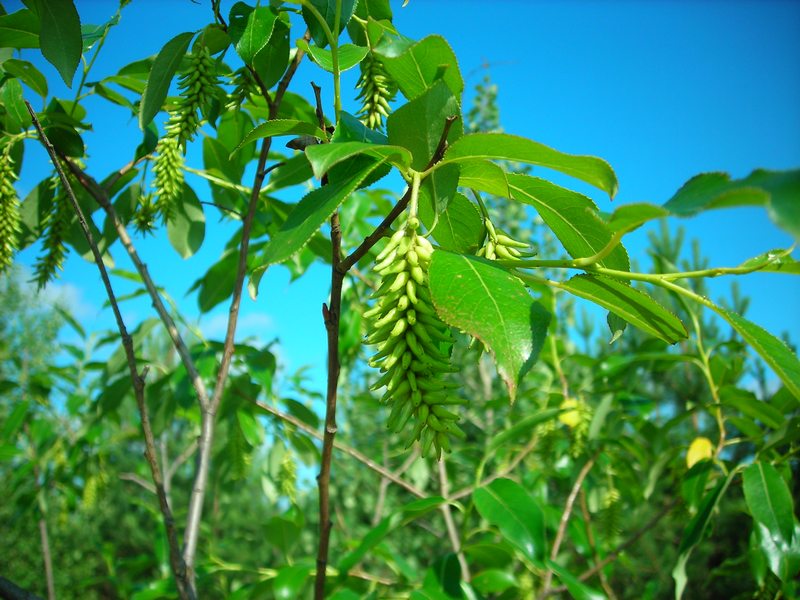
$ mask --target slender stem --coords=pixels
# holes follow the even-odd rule
[[[145,402],[144,391],[146,368],[140,375],[138,371],[133,343],[124,322],[100,252],[74,193],[58,158],[54,148],[46,136],[32,106],[26,100],[26,105],[42,142],[59,175],[62,184],[77,215],[79,224],[88,243],[105,288],[122,339],[122,343],[127,360],[145,440],[145,456],[149,464],[158,496],[161,511],[167,534],[170,556],[170,562],[179,596],[183,600],[194,600],[196,596],[193,583],[187,575],[186,565],[181,558],[178,538],[173,516],[167,500],[160,469],[156,456],[155,442]]]
[[[575,501],[586,477],[594,464],[600,453],[597,453],[587,461],[579,473],[573,486],[567,498],[550,554],[550,560],[555,561],[563,541],[568,523],[574,507]],[[550,592],[553,573],[552,569],[548,568],[545,573],[543,580],[542,590],[539,597],[541,599],[547,596]]]
[[[584,522],[587,539],[593,558],[595,564],[599,563],[600,559],[595,540],[592,526],[590,513],[588,509],[585,490],[581,488],[579,497],[581,510]],[[602,586],[609,600],[616,600],[616,595],[610,585],[602,569],[599,569],[598,574]]]
[[[579,575],[578,579],[582,581],[586,581],[601,570],[607,565],[613,562],[628,548],[634,544],[646,533],[650,530],[666,515],[677,505],[678,501],[674,500],[665,506],[631,536],[603,559],[590,568]],[[550,589],[547,595],[554,594],[560,594],[567,591],[566,586],[561,586]]]
[[[338,441],[334,441],[334,448],[343,452],[377,473],[383,478],[401,487],[419,498],[427,498],[427,494],[403,479],[398,475],[408,468],[405,463],[395,472],[386,468],[350,446]],[[318,431],[295,417],[276,408],[261,402],[254,402],[257,406],[284,421],[289,423],[320,441],[325,437]],[[411,457],[416,459],[416,455],[412,453]]]
[[[443,503],[440,508],[444,518],[448,534],[453,550],[457,557],[461,570],[463,580],[467,582],[471,581],[471,575],[468,563],[461,547],[461,538],[453,517],[451,507],[449,503]],[[441,493],[444,498],[449,497],[449,481],[444,458],[438,462],[438,469]]]
[[[268,137],[263,140],[247,210],[242,227],[242,238],[230,308],[228,324],[214,392],[210,400],[201,410],[201,428],[198,444],[199,454],[196,473],[189,504],[185,537],[184,556],[189,580],[194,583],[195,573],[194,568],[205,494],[209,474],[217,411],[227,382],[230,366],[235,349],[234,342],[247,266],[247,259],[252,228],[258,206],[260,192],[267,174],[265,167],[271,145],[272,138]],[[304,54],[302,50],[298,50],[293,61],[279,83],[269,113],[269,120],[276,118],[283,97],[291,81]]]

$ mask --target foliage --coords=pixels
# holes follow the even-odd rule
[[[680,239],[665,227],[651,239],[651,268],[634,271],[622,238],[646,223],[723,207],[762,205],[776,224],[797,237],[800,171],[757,171],[737,181],[718,173],[697,175],[664,204],[631,204],[604,215],[591,198],[531,174],[530,166],[556,170],[613,197],[618,183],[611,165],[594,156],[572,155],[500,130],[495,88],[485,80],[471,109],[461,106],[465,83],[450,45],[438,34],[412,41],[395,29],[388,0],[302,0],[226,6],[212,0],[208,27],[168,39],[158,54],[99,77],[91,69],[127,2],[104,25],[83,25],[72,0],[32,0],[14,14],[0,10],[0,46],[20,53],[0,55],[0,196],[1,268],[16,251],[41,241],[44,254],[35,274],[41,288],[60,270],[67,249],[94,260],[104,280],[113,254],[126,253],[136,272],[115,269],[107,289],[118,331],[91,334],[63,309],[29,316],[30,299],[11,276],[2,291],[0,472],[3,480],[2,537],[16,542],[1,552],[4,576],[29,589],[67,597],[293,598],[391,598],[528,598],[568,593],[575,598],[794,597],[800,568],[800,532],[796,514],[800,362],[788,345],[746,318],[744,300],[711,301],[704,278],[757,272],[799,273],[790,249],[771,250],[734,268],[709,268],[697,250],[684,262]],[[331,289],[323,321],[329,335],[327,397],[310,392],[302,374],[279,373],[272,345],[234,339],[244,287],[255,298],[267,268],[284,265],[297,279],[315,262],[331,266]],[[230,302],[230,324],[222,340],[205,340],[150,275],[129,233],[131,227],[163,239],[202,273],[194,285],[201,313]],[[95,176],[81,136],[92,126],[86,102],[96,97],[122,108],[138,121],[144,137],[126,166]],[[14,191],[25,148],[42,141],[56,166],[21,202]],[[307,58],[331,76],[334,111],[325,113],[318,86],[309,98],[288,90],[299,64]],[[212,213],[236,229],[216,264],[197,264]],[[151,299],[154,317],[126,325],[117,304],[140,295]],[[342,110],[341,72],[358,66],[358,117]],[[606,331],[576,320],[576,297],[608,311]],[[81,66],[74,99],[54,96],[61,87],[40,73],[41,59],[51,63],[69,88]],[[399,197],[377,186],[391,170],[408,185]],[[58,318],[70,324],[79,342],[54,344]],[[118,298],[112,288],[124,280],[136,290]],[[45,100],[39,112],[24,101],[35,94]],[[287,152],[272,145],[280,136],[291,136]],[[192,167],[195,146],[202,146],[202,168]],[[185,173],[206,180],[202,190]],[[34,573],[43,560],[46,580]]]

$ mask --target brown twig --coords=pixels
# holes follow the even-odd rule
[[[152,482],[148,481],[145,479],[134,473],[120,473],[118,476],[120,480],[130,481],[138,485],[147,491],[152,494],[156,494],[156,489]]]
[[[468,563],[461,547],[461,538],[453,518],[451,507],[449,502],[445,502],[440,506],[440,510],[444,518],[447,531],[453,550],[457,557],[461,570],[462,579],[468,583],[471,579],[471,575]],[[438,471],[442,496],[447,499],[449,493],[449,483],[445,460],[443,459],[438,462]]]
[[[265,166],[271,145],[272,138],[266,137],[262,144],[247,210],[242,224],[242,236],[235,280],[229,312],[229,319],[220,364],[213,396],[201,412],[201,431],[198,440],[198,457],[197,468],[188,510],[185,538],[184,555],[189,581],[193,582],[195,576],[194,567],[205,493],[209,474],[217,410],[227,381],[230,365],[235,349],[234,342],[247,266],[247,259],[252,228],[261,191],[266,175]],[[276,118],[282,98],[304,55],[303,51],[298,49],[294,59],[279,83],[269,111],[269,120]]]
[[[76,213],[80,226],[90,248],[105,288],[121,337],[129,368],[145,441],[145,456],[150,467],[166,529],[170,554],[170,562],[180,598],[192,600],[196,597],[193,584],[187,577],[186,567],[181,557],[179,544],[173,516],[169,506],[163,484],[162,475],[157,461],[155,442],[144,398],[146,367],[140,375],[138,371],[133,343],[124,322],[100,252],[55,150],[45,134],[32,106],[25,101],[35,127],[45,148],[59,175],[61,182]]]
[[[663,506],[661,510],[656,514],[627,540],[621,544],[613,551],[595,565],[578,576],[578,580],[585,581],[591,577],[606,566],[614,561],[629,547],[638,541],[645,533],[651,529],[678,504],[678,500],[676,499]],[[566,585],[550,589],[549,594],[555,594],[567,591]]]
[[[583,483],[599,455],[599,451],[584,464],[580,471],[567,498],[550,554],[550,560],[555,561],[558,555],[574,505],[576,499]],[[553,573],[552,569],[547,568],[543,580],[542,590],[539,596],[540,600],[546,597],[550,592]]]
[[[403,196],[371,234],[349,255],[340,263],[339,268],[346,272],[368,253],[371,248],[385,235],[397,217],[406,209],[411,198],[411,190],[410,186]],[[426,168],[426,170],[441,160],[447,147],[447,138],[452,125],[459,117],[452,116],[447,118],[437,147]]]
[[[580,506],[584,522],[588,543],[592,553],[593,560],[595,565],[599,563],[600,559],[595,540],[591,520],[591,516],[587,505],[585,489],[581,488],[579,495]],[[601,585],[609,600],[617,600],[616,595],[610,585],[602,569],[597,571]]]
[[[427,498],[427,494],[401,478],[397,473],[390,470],[377,463],[357,450],[345,444],[338,441],[334,441],[334,447],[355,459],[384,478],[401,487],[419,498]],[[257,406],[282,420],[291,424],[318,440],[322,441],[324,436],[317,431],[312,427],[297,418],[274,407],[260,402],[254,402]],[[402,472],[403,468],[402,466],[398,472]],[[413,453],[412,456],[417,457]]]

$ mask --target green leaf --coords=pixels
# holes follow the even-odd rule
[[[2,85],[0,92],[0,98],[6,111],[5,119],[8,132],[16,133],[30,125],[32,121],[31,117],[24,103],[23,92],[22,86],[19,80],[15,78],[8,78]]]
[[[516,579],[513,574],[507,571],[498,569],[487,569],[475,575],[472,579],[471,583],[479,592],[485,595],[494,594],[501,594],[507,590],[519,587],[519,583]]]
[[[332,33],[336,37],[343,30],[349,21],[355,9],[356,0],[308,0],[309,4],[316,8]],[[324,47],[328,45],[329,41],[325,33],[325,29],[310,10],[304,4],[302,12],[303,16],[314,41],[320,47]],[[337,3],[341,5],[340,13],[339,30],[334,32]]]
[[[586,182],[606,192],[613,198],[618,186],[615,173],[607,162],[599,158],[588,156],[566,154],[526,138],[500,133],[477,133],[466,135],[450,147],[441,164],[479,159],[503,160],[533,164],[553,169]]]
[[[607,225],[598,217],[596,205],[586,196],[561,187],[542,179],[525,175],[509,174],[507,178],[514,199],[534,206],[541,217],[573,258],[587,258],[595,255],[605,248],[612,240],[612,234]],[[609,254],[594,263],[615,270],[628,271],[630,267],[627,253],[622,245],[616,245]]]
[[[487,260],[436,250],[433,255],[429,275],[431,296],[438,315],[447,324],[465,331],[482,342],[490,352],[513,401],[519,381],[530,369],[538,356],[545,339],[550,319],[549,313],[532,298],[520,280]]]
[[[478,248],[484,236],[484,226],[478,207],[461,193],[455,195],[443,213],[436,220],[432,208],[426,203],[419,203],[419,216],[429,230],[436,223],[431,233],[442,249],[460,254],[473,254]]]
[[[19,454],[23,451],[14,445],[8,444],[0,444],[0,463],[7,461],[9,461]]]
[[[529,437],[533,428],[541,423],[554,419],[563,411],[559,408],[550,408],[548,409],[538,410],[514,422],[514,424],[492,437],[487,445],[486,454],[490,455],[499,448],[505,446],[524,434]]]
[[[16,403],[10,413],[6,418],[5,422],[2,429],[2,439],[8,442],[11,442],[22,425],[27,414],[31,401],[25,400]]]
[[[796,398],[800,399],[800,362],[795,354],[780,340],[759,326],[732,311],[719,307],[713,309],[721,316],[750,344],[775,372],[787,388]]]
[[[277,16],[269,7],[258,7],[253,9],[241,2],[233,6],[230,13],[229,35],[235,46],[237,52],[245,64],[252,65],[254,57],[268,44],[271,37],[276,23]]]
[[[547,561],[547,564],[567,588],[571,597],[575,600],[607,600],[605,595],[591,588],[582,582],[563,567],[552,561]]]
[[[605,308],[636,327],[671,344],[687,338],[687,333],[683,324],[676,316],[646,294],[618,280],[603,276],[580,274],[562,283],[548,282],[552,285],[579,297],[589,300]]]
[[[503,537],[519,549],[530,560],[540,563],[545,557],[546,545],[543,514],[537,503],[520,484],[506,478],[498,478],[489,484],[476,489],[473,495],[475,506],[482,517],[499,529]]]
[[[236,414],[238,422],[245,439],[250,446],[256,448],[262,444],[265,434],[263,426],[252,412],[248,410],[238,410]]]
[[[622,206],[613,212],[607,223],[610,229],[614,232],[630,232],[636,229],[645,223],[655,219],[665,217],[671,213],[662,207],[645,203],[635,203]]]
[[[81,58],[82,50],[82,42],[80,18],[72,0],[44,0],[39,3],[39,15],[41,26],[39,41],[42,54],[57,70],[68,87],[72,88],[72,80]]]
[[[752,392],[732,386],[723,386],[719,392],[720,398],[722,406],[730,406],[737,409],[742,413],[756,420],[773,429],[777,429],[785,423],[785,419],[781,411],[765,401],[758,399]]]
[[[312,177],[313,173],[309,161],[304,153],[300,153],[286,161],[280,166],[271,172],[269,182],[265,187],[265,191],[272,191],[305,182]]]
[[[399,55],[379,47],[378,52],[382,57],[386,71],[397,84],[399,89],[407,99],[412,100],[421,95],[439,80],[443,81],[456,98],[460,98],[464,88],[464,84],[455,53],[443,37],[433,34],[408,47]]]
[[[174,215],[167,223],[167,231],[169,240],[175,250],[185,259],[190,257],[196,253],[202,245],[205,235],[205,218],[203,209],[195,193],[188,185],[183,185],[183,200],[177,207]]]
[[[419,205],[428,207],[437,214],[441,215],[450,205],[455,199],[457,195],[459,176],[459,165],[448,165],[430,173],[422,182],[419,191]]]
[[[364,535],[358,547],[348,553],[339,561],[337,568],[341,574],[345,574],[360,562],[366,554],[381,542],[391,532],[410,523],[436,509],[446,502],[442,497],[429,497],[408,503],[390,515],[382,519],[380,523]]]
[[[178,35],[165,44],[156,57],[149,74],[142,98],[139,113],[139,126],[143,131],[160,110],[167,96],[172,79],[184,56],[194,36],[194,32],[186,32]]]
[[[746,503],[753,518],[764,525],[772,535],[781,538],[786,544],[791,544],[792,536],[794,528],[793,503],[792,495],[785,481],[778,471],[770,464],[763,461],[758,461],[746,468],[743,473],[743,486]]]
[[[28,48],[39,48],[39,40],[40,22],[38,17],[30,10],[24,9],[12,13],[0,16],[0,48],[15,48],[19,49]]]
[[[44,99],[48,94],[48,86],[45,76],[31,63],[27,61],[12,58],[5,61],[0,65],[4,71],[16,77]]]
[[[704,210],[727,207],[750,205],[764,206],[772,220],[780,227],[787,231],[796,238],[800,240],[800,169],[785,171],[774,171],[758,169],[746,177],[738,180],[731,180],[727,173],[707,173],[696,176],[688,181],[663,207],[680,216],[688,216]]]
[[[448,117],[460,116],[460,107],[457,99],[444,83],[439,82],[424,93],[396,110],[387,118],[387,131],[390,144],[402,146],[408,149],[413,156],[412,167],[418,171],[426,168],[438,145]],[[447,139],[450,144],[463,135],[463,125],[460,118],[451,127]]]
[[[717,505],[736,472],[732,470],[726,478],[718,482],[716,486],[705,495],[696,514],[691,519],[684,530],[679,549],[679,557],[672,574],[676,583],[675,598],[679,600],[682,596],[686,581],[685,567],[692,550],[697,543],[701,540],[706,528]]]
[[[199,289],[198,298],[198,306],[201,313],[206,313],[229,297],[233,291],[239,252],[231,249],[226,251],[220,259],[206,273],[203,277],[194,282],[190,290]]]
[[[403,170],[407,169],[411,161],[411,155],[405,148],[398,146],[376,144],[360,142],[344,142],[340,143],[319,144],[308,146],[304,151],[310,162],[315,176],[320,179],[335,165],[356,156],[365,155],[394,165]]]
[[[354,45],[355,44],[343,44],[338,48],[339,71],[343,72],[352,68],[361,62],[368,52],[368,48]],[[304,39],[299,39],[296,46],[307,53],[315,63],[328,72],[333,72],[333,62],[331,50],[308,44]]]
[[[777,249],[767,252],[761,254],[745,261],[738,266],[741,268],[751,269],[755,271],[772,272],[788,274],[800,274],[800,262],[795,260],[791,255],[792,248],[787,249]]]
[[[293,566],[284,567],[279,570],[277,575],[273,584],[273,592],[276,600],[293,600],[300,597],[300,594],[305,586],[309,575],[312,570],[309,566],[299,565],[291,565]]]
[[[278,119],[268,121],[257,126],[250,131],[242,140],[231,154],[231,158],[235,152],[245,145],[258,139],[286,135],[308,135],[320,139],[327,139],[327,135],[316,125],[295,119]]]
[[[350,179],[322,186],[306,195],[296,206],[279,231],[275,233],[266,247],[263,255],[260,260],[264,264],[255,271],[263,271],[267,265],[285,261],[302,248],[345,199],[356,190],[362,181],[382,163],[370,162],[358,170]]]

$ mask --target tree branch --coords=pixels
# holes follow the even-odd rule
[[[369,251],[387,232],[396,218],[403,213],[411,199],[411,186],[372,233],[349,255],[342,261],[339,267],[343,272],[347,271],[366,255]],[[457,120],[458,116],[451,116],[446,119],[440,139],[436,149],[426,168],[426,170],[441,160],[447,147],[447,138],[453,123]]]
[[[443,503],[440,508],[444,518],[449,538],[461,568],[462,576],[463,580],[467,582],[471,580],[470,570],[461,546],[461,537],[454,521],[451,508],[449,503]],[[440,487],[443,497],[447,498],[449,494],[449,481],[444,459],[438,462],[438,470],[440,483]]]
[[[124,323],[114,292],[99,250],[54,148],[45,134],[35,112],[30,104],[25,100],[26,105],[42,143],[55,167],[69,199],[77,215],[80,226],[90,248],[105,288],[121,337],[129,368],[145,441],[145,456],[150,467],[166,529],[170,553],[170,562],[180,599],[192,600],[196,597],[193,584],[187,577],[186,568],[181,558],[179,544],[173,516],[167,500],[160,469],[157,460],[154,436],[150,424],[144,397],[144,389],[147,366],[140,375],[138,371],[133,343]]]
[[[134,473],[120,473],[118,477],[122,480],[130,481],[138,485],[150,493],[156,494],[156,489],[154,485],[150,482],[146,480],[138,475]]]
[[[566,500],[564,510],[562,514],[556,536],[554,540],[550,556],[550,561],[555,561],[558,555],[574,505],[576,499],[583,483],[599,455],[599,451],[585,463],[580,471],[572,488]],[[540,600],[549,595],[553,573],[552,569],[548,568],[544,576],[542,590],[539,596]]]
[[[334,447],[348,455],[393,483],[403,488],[419,498],[427,498],[427,494],[403,479],[396,473],[382,466],[350,446],[338,441],[334,441]],[[269,405],[256,401],[256,405],[267,412],[293,425],[318,440],[322,441],[324,436],[306,423],[291,415]],[[398,472],[405,470],[405,462]],[[413,452],[412,457],[416,458]]]
[[[198,440],[199,453],[196,473],[189,504],[185,537],[184,555],[189,581],[194,582],[195,573],[194,567],[205,493],[209,474],[217,410],[227,381],[230,366],[235,347],[234,342],[247,266],[247,261],[252,227],[258,207],[260,192],[267,174],[265,167],[271,145],[272,138],[266,137],[262,144],[247,210],[242,224],[242,238],[237,266],[236,275],[229,312],[229,318],[217,380],[212,398],[201,410],[201,431]],[[284,94],[304,55],[303,51],[298,49],[294,59],[279,83],[272,103],[269,110],[269,120],[276,118]]]

